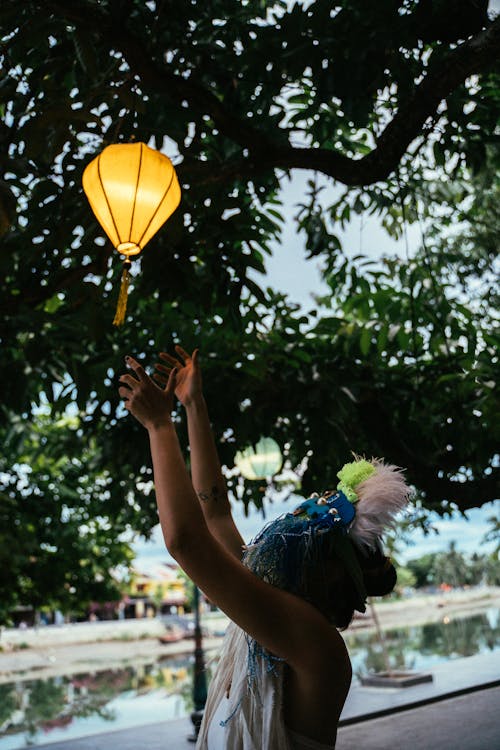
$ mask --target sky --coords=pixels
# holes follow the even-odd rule
[[[447,550],[452,541],[456,542],[457,549],[467,555],[477,552],[483,554],[493,550],[493,543],[485,544],[481,541],[489,528],[487,520],[494,512],[494,503],[489,503],[481,509],[473,509],[467,512],[468,520],[458,517],[447,519],[441,519],[435,514],[431,515],[433,526],[440,532],[425,536],[419,531],[414,532],[411,545],[402,546],[397,559],[402,565],[408,560],[420,557],[427,553]],[[245,542],[248,543],[268,521],[283,513],[291,511],[300,500],[292,497],[285,501],[266,502],[266,517],[254,510],[245,518],[242,504],[233,503],[233,515],[236,524]],[[135,563],[142,570],[150,570],[162,562],[173,562],[165,547],[160,526],[156,525],[150,542],[138,541],[133,546],[137,555]]]
[[[284,182],[282,198],[285,221],[282,243],[274,247],[274,254],[266,260],[267,274],[265,278],[260,275],[255,277],[259,284],[265,284],[285,293],[306,310],[315,306],[311,295],[329,291],[321,278],[317,259],[306,259],[305,238],[296,234],[293,219],[297,204],[303,199],[310,174],[302,170],[293,170],[291,179]],[[450,518],[443,519],[434,514],[432,518],[433,525],[440,533],[424,536],[419,530],[414,533],[411,546],[401,547],[400,562],[415,558],[427,553],[446,550],[452,541],[456,542],[458,549],[464,553],[492,551],[494,544],[485,544],[482,540],[488,529],[487,519],[499,511],[499,504],[490,503],[485,507],[467,512],[468,521],[458,513]],[[398,242],[390,238],[375,217],[366,216],[362,219],[356,216],[345,232],[339,231],[339,236],[347,253],[352,256],[361,252],[375,259],[384,254],[399,254],[404,257],[406,253],[406,241],[403,236]],[[136,555],[136,564],[144,570],[162,561],[171,562],[158,524],[155,528],[150,542],[138,541],[133,545]],[[242,503],[233,504],[233,515],[244,540],[248,542],[265,523],[262,514],[254,509],[248,517],[244,516]],[[267,520],[295,508],[293,498],[286,502],[278,499],[267,505]],[[420,229],[411,225],[407,230],[407,238],[410,257],[418,247],[420,240]],[[333,200],[336,194],[336,188],[329,188],[323,192],[323,201]]]
[[[283,202],[282,213],[285,219],[282,241],[280,245],[275,244],[273,255],[266,258],[267,276],[267,283],[274,288],[288,294],[292,300],[301,304],[306,310],[313,306],[312,294],[328,293],[328,286],[322,281],[319,268],[321,262],[316,258],[306,259],[305,235],[297,235],[293,219],[298,204],[304,201],[307,189],[307,181],[311,179],[311,173],[304,170],[292,170],[292,178],[283,182],[282,198]],[[414,225],[407,226],[406,235],[396,241],[387,234],[376,217],[365,215],[361,217],[355,215],[344,232],[339,226],[337,233],[345,252],[351,257],[357,254],[364,254],[375,260],[385,254],[399,254],[405,258],[407,240],[409,252],[416,249],[421,239],[420,229]],[[343,192],[343,188],[333,187],[326,178],[317,182],[327,187],[320,193],[322,205],[330,205]],[[262,275],[255,274],[255,279],[262,284]]]

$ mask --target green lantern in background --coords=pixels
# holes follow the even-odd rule
[[[283,457],[279,446],[276,441],[271,438],[262,437],[254,448],[250,447],[236,453],[235,460],[235,465],[245,479],[254,480],[258,480],[270,478],[277,474],[281,470],[283,463]]]

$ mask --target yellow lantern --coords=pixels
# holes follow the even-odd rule
[[[118,252],[125,256],[118,304],[113,325],[120,325],[124,323],[132,256],[139,254],[148,242],[179,205],[181,192],[175,170],[169,158],[143,143],[126,143],[107,146],[87,167],[83,174],[83,187],[95,216]]]

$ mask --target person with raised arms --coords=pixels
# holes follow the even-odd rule
[[[119,392],[128,411],[146,428],[149,436],[159,517],[166,548],[189,577],[232,621],[227,631],[221,657],[211,685],[196,747],[202,750],[279,750],[332,749],[335,745],[338,721],[352,681],[351,662],[340,630],[349,626],[355,610],[365,611],[366,597],[390,593],[396,582],[395,569],[382,550],[381,534],[407,502],[410,493],[401,470],[378,459],[357,459],[340,469],[338,486],[304,499],[297,507],[268,523],[252,542],[246,546],[233,520],[203,392],[198,350],[191,355],[177,345],[176,357],[161,352],[153,380],[132,356],[125,359],[131,371],[121,376]],[[187,470],[171,415],[176,396],[187,413],[191,476]]]

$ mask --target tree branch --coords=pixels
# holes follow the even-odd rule
[[[45,286],[39,286],[37,293],[29,297],[21,295],[15,299],[15,303],[11,297],[5,302],[0,302],[0,312],[10,315],[17,314],[22,307],[28,306],[31,310],[46,302],[59,292],[63,292],[82,283],[83,279],[89,274],[94,274],[98,276],[104,276],[106,269],[108,259],[113,249],[109,243],[106,244],[96,260],[85,265],[81,265],[63,270],[55,277],[52,283]]]
[[[411,142],[420,134],[427,119],[435,115],[440,103],[469,77],[490,68],[500,60],[500,17],[483,30],[433,63],[438,52],[431,56],[427,74],[382,132],[373,151],[360,159],[354,159],[332,150],[316,148],[297,148],[274,139],[265,132],[255,127],[246,119],[235,116],[216,96],[193,80],[192,76],[186,78],[170,72],[167,66],[161,66],[145,54],[143,43],[131,33],[110,23],[109,16],[101,12],[98,23],[100,37],[105,38],[111,47],[121,52],[132,70],[150,88],[165,90],[165,96],[179,104],[188,101],[191,108],[201,113],[210,115],[220,132],[249,152],[249,156],[226,164],[214,171],[214,165],[206,162],[197,166],[192,165],[184,170],[184,176],[195,174],[202,182],[220,182],[239,177],[248,177],[268,169],[279,168],[286,170],[300,168],[319,171],[347,185],[357,186],[368,185],[386,178],[395,170]],[[51,1],[48,6],[70,22],[96,32],[95,14],[91,22],[83,4],[64,5]]]
[[[411,142],[420,134],[427,119],[435,115],[440,103],[469,77],[491,67],[500,60],[500,16],[488,28],[457,47],[435,65],[430,61],[428,73],[409,98],[401,105],[397,113],[378,138],[374,149],[361,159],[351,159],[327,149],[296,148],[290,147],[285,149],[275,145],[272,151],[266,149],[258,155],[267,165],[286,169],[297,168],[313,169],[332,177],[347,185],[368,185],[387,178],[396,168]],[[248,141],[245,145],[252,151],[252,145]]]
[[[498,499],[499,470],[495,468],[489,476],[462,482],[437,477],[433,471],[419,472],[419,486],[426,494],[427,502],[431,501],[434,505],[438,506],[445,500],[456,504],[461,511],[479,507],[484,504]]]
[[[391,457],[391,461],[408,470],[413,477],[414,483],[426,494],[426,504],[430,509],[433,505],[438,512],[444,501],[455,503],[461,511],[480,506],[484,503],[498,499],[498,493],[500,469],[494,467],[490,475],[463,481],[453,480],[448,477],[439,477],[438,472],[440,468],[449,475],[458,473],[457,463],[447,462],[444,457],[437,459],[439,465],[427,458],[420,445],[416,445],[407,439],[403,429],[398,429],[391,415],[385,408],[377,392],[372,390],[367,383],[365,397],[359,404],[357,418],[359,422],[382,450],[383,454]]]

